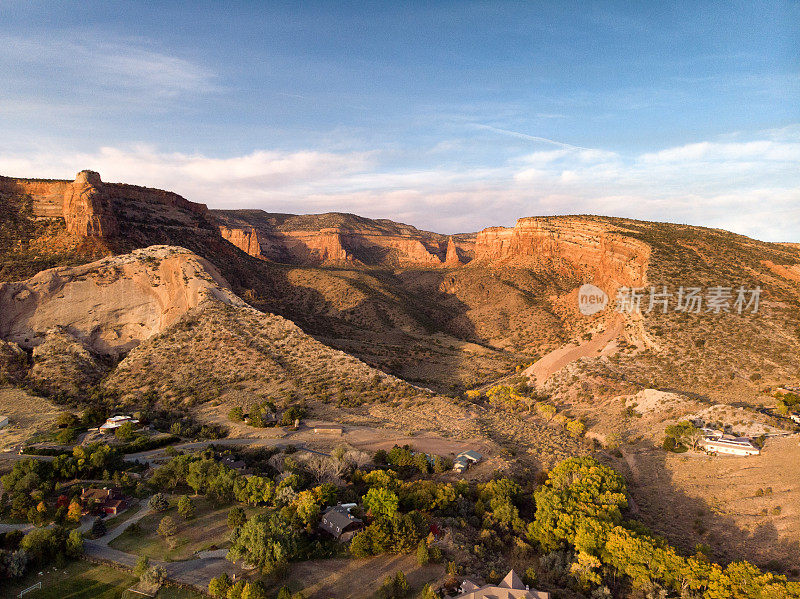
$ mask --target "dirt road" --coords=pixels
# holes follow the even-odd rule
[[[607,329],[601,333],[596,335],[590,340],[578,345],[571,343],[550,352],[535,362],[523,372],[536,387],[544,384],[548,378],[572,362],[581,358],[597,356],[602,349],[623,331],[623,317],[617,313]]]

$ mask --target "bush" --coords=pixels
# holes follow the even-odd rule
[[[150,508],[157,512],[161,512],[166,511],[169,507],[169,502],[166,496],[162,493],[156,493],[150,498],[149,503]]]
[[[244,414],[243,410],[241,406],[236,406],[230,410],[228,415],[230,420],[237,422],[240,422],[244,420]]]

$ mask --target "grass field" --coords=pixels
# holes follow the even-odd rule
[[[25,599],[133,599],[142,596],[126,591],[137,582],[133,575],[106,566],[96,565],[83,561],[68,563],[64,568],[47,567],[41,577],[36,569],[23,579],[18,581],[0,583],[0,597],[16,597],[20,591],[41,581],[43,589],[26,593]],[[157,594],[157,599],[200,599],[203,595],[181,589],[165,587]]]
[[[176,498],[172,497],[171,501],[172,507],[165,512],[149,514],[140,520],[137,526],[131,527],[111,543],[111,547],[130,553],[147,556],[152,559],[167,561],[177,561],[191,558],[196,551],[227,547],[231,530],[227,527],[227,516],[230,506],[217,508],[201,497],[193,498],[196,508],[196,518],[185,522],[179,515],[175,506]],[[175,544],[172,548],[156,533],[160,520],[169,515],[178,524]]]

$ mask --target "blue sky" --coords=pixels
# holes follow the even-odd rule
[[[800,2],[586,3],[548,2],[270,3],[64,3],[0,1],[0,173],[13,176],[71,177],[83,167],[98,170],[104,178],[171,189],[213,207],[253,207],[286,212],[350,211],[373,217],[388,217],[440,232],[471,231],[536,214],[595,213],[723,227],[767,240],[800,240]]]

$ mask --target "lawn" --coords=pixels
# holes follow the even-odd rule
[[[200,497],[193,498],[196,508],[196,518],[185,522],[179,515],[175,506],[177,498],[173,497],[171,501],[172,506],[164,512],[149,514],[140,520],[137,526],[132,526],[110,544],[113,548],[129,553],[147,556],[152,559],[167,561],[177,561],[191,558],[196,551],[227,547],[230,535],[230,530],[227,525],[227,515],[231,506],[217,508],[205,499]],[[170,516],[177,525],[177,530],[174,546],[170,547],[157,533],[159,523],[164,516]]]
[[[0,583],[0,597],[16,597],[20,590],[27,588],[41,581],[43,589],[26,593],[25,599],[139,599],[143,596],[125,591],[136,583],[136,579],[130,574],[106,566],[93,564],[83,561],[69,562],[64,568],[46,567],[42,576],[38,575],[39,570],[35,570],[20,581],[6,582]],[[157,595],[157,599],[202,599],[202,594],[171,587],[164,587]]]

